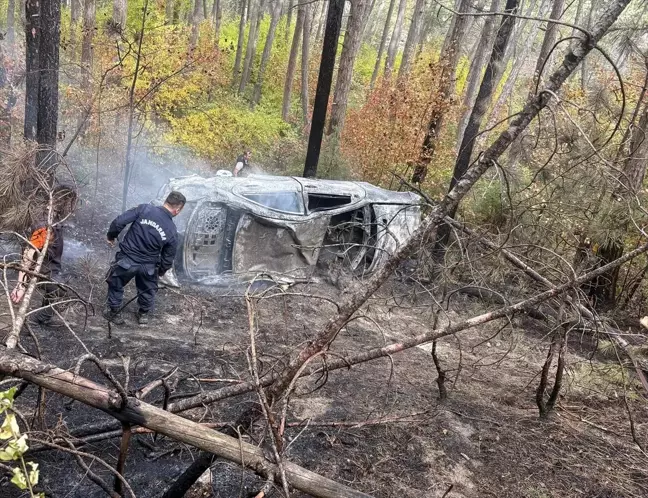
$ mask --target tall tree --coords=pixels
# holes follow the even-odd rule
[[[461,43],[465,35],[465,22],[470,4],[470,0],[457,0],[457,13],[454,17],[449,30],[445,38],[441,55],[442,67],[440,90],[441,97],[447,100],[454,91],[455,84],[454,77],[459,56],[458,47]],[[413,183],[423,183],[427,174],[427,169],[434,154],[438,138],[442,129],[444,113],[440,110],[433,109],[429,121],[419,156],[412,177]]]
[[[40,0],[41,8],[41,31],[39,57],[39,64],[40,78],[38,96],[38,115],[37,140],[40,145],[47,147],[39,153],[38,163],[42,166],[47,167],[53,165],[54,158],[48,151],[55,149],[57,138],[58,110],[59,50],[61,25],[61,0]]]
[[[26,0],[25,6],[26,14],[25,34],[26,36],[26,75],[24,133],[25,139],[32,140],[36,140],[37,136],[38,118],[38,106],[40,75],[39,59],[41,31],[40,0]]]
[[[370,83],[370,88],[373,88],[379,72],[382,60],[382,56],[385,48],[387,37],[388,37],[391,19],[396,0],[389,0],[389,5],[387,13],[386,18],[381,37],[376,61],[372,75]]]
[[[362,38],[364,25],[367,19],[368,9],[370,4],[368,0],[351,0],[351,7],[344,38],[344,42],[340,59],[331,113],[331,118],[329,123],[328,134],[336,133],[340,133],[344,125],[349,93],[351,86],[354,65],[360,46]]]
[[[292,22],[293,11],[294,7],[294,0],[288,0],[287,9],[287,21],[286,25],[285,38],[286,42],[288,41],[290,34],[290,30]]]
[[[328,0],[321,0],[322,6],[317,28],[315,39],[316,41],[320,41],[323,33],[323,29],[325,25],[328,7]]]
[[[259,68],[257,79],[254,90],[253,104],[258,104],[260,101],[265,73],[271,54],[277,27],[281,12],[281,0],[270,0],[272,4],[270,26],[267,34]]]
[[[198,42],[199,34],[200,23],[202,19],[202,0],[194,0],[192,12],[191,17],[191,25],[190,44],[189,44],[191,51],[195,48]]]
[[[72,58],[74,58],[76,54],[76,40],[77,34],[80,18],[81,20],[83,6],[81,0],[70,0],[70,30],[69,37],[70,53],[72,54]]]
[[[486,70],[483,77],[476,100],[466,127],[450,183],[449,191],[453,190],[459,181],[468,170],[481,123],[491,100],[495,82],[499,79],[499,75],[503,71],[502,62],[515,22],[515,17],[506,14],[501,21]],[[438,263],[443,259],[450,232],[450,225],[444,224],[438,230],[434,253],[435,259]],[[517,11],[519,0],[506,0],[504,13],[513,14]],[[448,216],[455,217],[457,205],[448,211]]]
[[[341,29],[345,0],[330,0],[328,4],[327,17],[317,85],[307,151],[303,176],[308,178],[316,176],[321,146],[325,125],[330,93],[332,82],[339,37]]]
[[[284,88],[282,110],[282,119],[286,121],[289,115],[293,81],[295,73],[300,43],[304,20],[304,9],[302,3],[299,1],[298,6],[297,16],[289,58]]]
[[[468,119],[471,113],[479,82],[482,76],[483,66],[488,52],[491,48],[494,38],[495,33],[494,28],[496,16],[487,16],[478,43],[476,51],[470,65],[463,102],[464,111],[458,127],[458,142],[462,139]],[[501,0],[492,0],[489,11],[492,13],[498,12]]]
[[[127,0],[113,0],[113,13],[112,18],[113,24],[121,30],[125,29],[126,25],[127,13]]]
[[[389,43],[385,65],[384,76],[386,79],[390,79],[400,42],[403,20],[406,8],[407,0],[400,0],[397,16]]]
[[[247,9],[248,5],[247,0],[240,0],[240,10],[241,14],[239,24],[237,47],[235,58],[235,62],[233,70],[232,85],[235,89],[241,70],[241,62],[243,50],[245,28],[247,16]]]
[[[173,24],[174,22],[174,0],[165,0],[165,20],[166,24]]]
[[[309,88],[308,84],[309,74],[310,33],[312,20],[310,14],[311,6],[305,3],[304,8],[304,19],[302,48],[301,67],[301,100],[303,120],[304,127],[307,128],[309,123]]]
[[[256,50],[260,28],[260,25],[263,17],[265,0],[260,0],[253,13],[250,13],[250,21],[246,51],[243,67],[243,71],[238,89],[239,94],[243,93],[249,81],[254,60],[256,54]],[[251,1],[251,6],[254,5]]]
[[[220,33],[222,21],[222,0],[214,0],[212,8],[212,16],[214,31],[215,44],[218,45],[220,37]]]
[[[425,4],[425,0],[416,0],[416,2],[412,16],[407,38],[404,49],[401,63],[398,75],[401,79],[409,73],[415,49],[417,45],[418,39],[420,33],[421,25]]]
[[[93,43],[95,28],[96,7],[95,0],[84,0],[83,33],[81,61],[82,65],[88,76],[92,68],[93,48]],[[85,77],[83,81],[89,81],[89,78]]]
[[[555,42],[558,26],[554,23],[548,21],[543,40],[536,64],[532,79],[531,92],[535,92],[535,89],[539,82],[542,70],[547,68],[548,58],[551,50]],[[565,1],[566,0],[553,0],[552,9],[549,18],[553,20],[558,20],[562,17]]]

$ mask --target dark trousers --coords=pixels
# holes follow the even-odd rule
[[[134,277],[137,290],[137,298],[140,312],[148,312],[153,308],[155,297],[158,287],[158,273],[155,265],[142,265],[131,263],[124,264],[124,260],[114,263],[107,278],[108,288],[107,305],[114,310],[121,308],[123,298],[124,288]]]
[[[38,285],[37,289],[43,296],[41,307],[45,308],[35,313],[35,319],[39,322],[47,322],[52,319],[55,313],[53,309],[57,302],[65,298],[66,293],[62,288],[54,283],[44,283]],[[57,275],[52,274],[48,277],[53,281],[57,281]],[[60,313],[62,310],[60,306],[55,307]]]

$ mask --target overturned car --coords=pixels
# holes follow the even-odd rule
[[[404,244],[420,224],[420,197],[411,192],[394,192],[361,182],[320,180],[294,177],[255,175],[244,178],[218,175],[210,178],[193,175],[172,179],[161,188],[156,202],[161,203],[171,190],[178,190],[186,196],[187,204],[176,220],[180,240],[174,267],[178,276],[197,283],[216,284],[232,278],[246,280],[261,274],[287,280],[310,277],[317,265],[341,264],[354,273],[369,273],[379,268],[400,245]]]

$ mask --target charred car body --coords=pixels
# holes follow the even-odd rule
[[[187,204],[176,220],[180,241],[174,267],[179,275],[190,281],[209,284],[222,282],[230,276],[240,280],[264,274],[288,279],[309,277],[318,263],[324,264],[336,261],[355,273],[369,273],[380,267],[392,253],[410,237],[420,223],[420,197],[410,192],[392,192],[361,182],[335,181],[260,175],[238,178],[227,176],[203,177],[194,175],[172,179],[160,191],[156,202],[161,202],[171,190],[179,190],[187,197]]]

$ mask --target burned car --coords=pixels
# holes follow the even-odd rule
[[[178,190],[186,196],[187,204],[176,220],[180,240],[174,267],[180,277],[198,283],[214,284],[232,278],[245,280],[262,274],[289,280],[310,277],[317,265],[340,264],[355,273],[369,273],[379,268],[400,245],[404,244],[420,224],[420,197],[413,193],[388,191],[363,182],[339,181],[260,175],[239,178],[218,175],[210,178],[195,175],[171,179],[159,192],[157,202],[161,203],[171,190]]]

